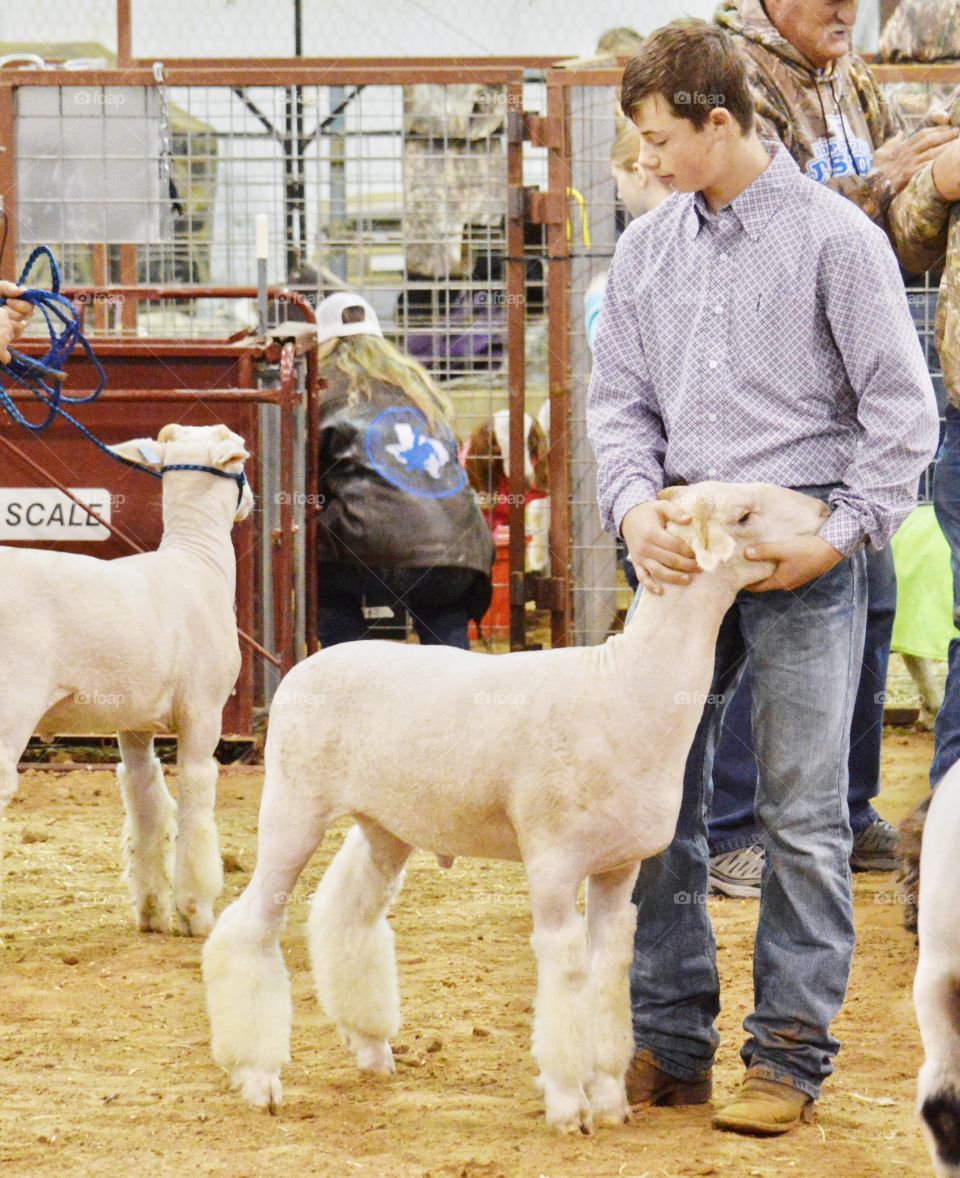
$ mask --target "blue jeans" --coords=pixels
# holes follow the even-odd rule
[[[642,864],[634,895],[639,914],[630,979],[635,1042],[671,1074],[686,1079],[699,1078],[711,1065],[719,1039],[714,1023],[720,1006],[715,944],[706,902],[708,883],[707,815],[710,808],[711,764],[724,708],[745,663],[752,674],[753,727],[761,768],[757,792],[757,812],[766,855],[753,967],[755,1010],[743,1024],[749,1036],[740,1054],[752,1074],[788,1083],[815,1097],[840,1045],[828,1030],[845,994],[854,944],[849,858],[852,840],[846,799],[849,736],[863,648],[866,601],[865,555],[860,550],[821,577],[793,592],[741,593],[721,625],[710,698],[686,764],[683,798],[675,838],[666,851]]]
[[[896,604],[896,578],[891,547],[866,555],[867,599],[866,631],[860,677],[850,733],[848,804],[851,828],[858,835],[880,817],[870,803],[879,794],[884,696]],[[755,812],[757,768],[751,730],[751,689],[749,672],[745,672],[727,708],[713,766],[713,805],[708,833],[711,854],[718,854],[759,843],[759,828]]]
[[[954,620],[960,619],[960,411],[948,404],[945,413],[945,433],[934,471],[933,486],[933,500],[937,519],[950,546],[953,577]],[[943,702],[935,724],[935,750],[930,772],[931,787],[935,786],[954,763],[960,759],[960,641],[953,639],[949,644],[947,673]]]

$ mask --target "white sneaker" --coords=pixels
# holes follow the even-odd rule
[[[748,847],[740,848],[709,857],[709,878],[711,894],[721,894],[729,897],[759,899],[761,888],[761,880],[765,856],[762,844],[756,843]]]

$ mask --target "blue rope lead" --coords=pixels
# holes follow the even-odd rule
[[[47,245],[35,247],[27,261],[16,285],[26,288],[16,297],[38,309],[47,326],[50,344],[45,356],[37,360],[10,349],[11,362],[0,366],[0,405],[15,423],[36,434],[43,433],[59,415],[70,423],[102,452],[116,460],[159,478],[158,473],[119,457],[64,408],[65,404],[78,405],[95,401],[106,384],[106,373],[81,330],[79,316],[72,303],[60,293],[61,275],[57,262]],[[64,367],[78,344],[97,373],[97,384],[93,390],[83,395],[70,395],[63,392]],[[15,383],[30,390],[46,410],[46,415],[38,422],[29,421],[19,410],[4,386],[2,374],[12,378]],[[51,274],[50,290],[24,286],[37,260],[42,257],[47,259]],[[8,300],[0,295],[0,306]]]

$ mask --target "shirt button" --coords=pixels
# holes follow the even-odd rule
[[[721,303],[715,306],[714,310],[717,315],[722,314],[724,309]]]
[[[719,259],[724,261],[728,260],[729,255],[725,252],[721,252],[719,255]]]
[[[714,424],[717,420],[717,413],[709,413],[708,416],[708,421]]]
[[[716,369],[719,363],[715,360],[711,359],[708,363],[709,369]]]
[[[707,475],[712,478],[716,476],[717,472],[716,468],[712,467],[707,470]]]

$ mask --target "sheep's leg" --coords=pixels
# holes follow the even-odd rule
[[[289,981],[279,942],[287,901],[301,872],[321,840],[331,816],[305,806],[302,794],[292,801],[289,792],[277,786],[268,769],[261,806],[258,833],[259,850],[255,871],[245,892],[221,914],[203,949],[203,970],[214,1060],[229,1073],[232,1084],[249,1104],[275,1110],[281,1099],[280,1069],[289,1062],[292,1013]]]
[[[960,1031],[958,1021],[960,1006],[960,980],[954,974],[953,954],[949,953],[950,960],[933,962],[924,959],[924,950],[921,941],[921,957],[914,983],[913,996],[925,1054],[925,1059],[918,1076],[917,1110],[931,1154],[943,1167],[936,1172],[953,1173],[953,1168],[945,1165],[947,1158],[955,1158],[960,1147]]]
[[[932,659],[903,654],[902,659],[918,690],[920,698],[920,714],[918,722],[924,729],[932,731],[936,717],[942,705],[942,694],[935,680]]]
[[[625,1074],[634,1050],[628,972],[632,960],[637,911],[630,899],[640,865],[633,865],[625,869],[589,878],[587,889],[587,922],[590,952],[590,977],[594,1025],[593,1036],[594,1048],[593,1073],[586,1087],[595,1123],[620,1124],[630,1118],[625,1086]]]
[[[344,843],[326,871],[314,895],[309,920],[310,954],[319,1003],[355,1056],[359,1069],[381,1074],[392,1074],[395,1069],[389,1041],[400,1026],[400,1007],[394,947],[394,935],[387,920],[388,909],[402,886],[403,868],[412,848],[373,822],[361,821],[347,833]]]
[[[0,731],[0,911],[2,911],[3,877],[3,832],[2,827],[6,809],[16,792],[18,783],[18,764],[29,739],[32,729],[32,725],[25,723],[18,728],[12,724],[5,724]]]
[[[170,932],[172,905],[172,869],[177,828],[176,805],[166,786],[161,764],[155,756],[152,733],[118,733],[122,762],[117,768],[117,776],[125,811],[122,839],[123,874],[129,890],[134,916],[140,930],[146,932]]]
[[[206,936],[214,924],[213,905],[223,886],[223,872],[214,813],[218,767],[213,755],[220,732],[219,716],[215,722],[201,726],[193,722],[187,727],[181,726],[178,735],[178,830],[174,879],[177,931],[184,935]]]
[[[541,1072],[538,1081],[544,1093],[547,1123],[563,1132],[592,1132],[591,1108],[584,1087],[593,1073],[593,1045],[591,1041],[589,966],[585,925],[575,906],[579,880],[571,877],[570,867],[561,862],[544,862],[542,858],[526,864],[533,914],[534,931],[531,940],[537,961],[537,985],[532,1043],[532,1052]]]

